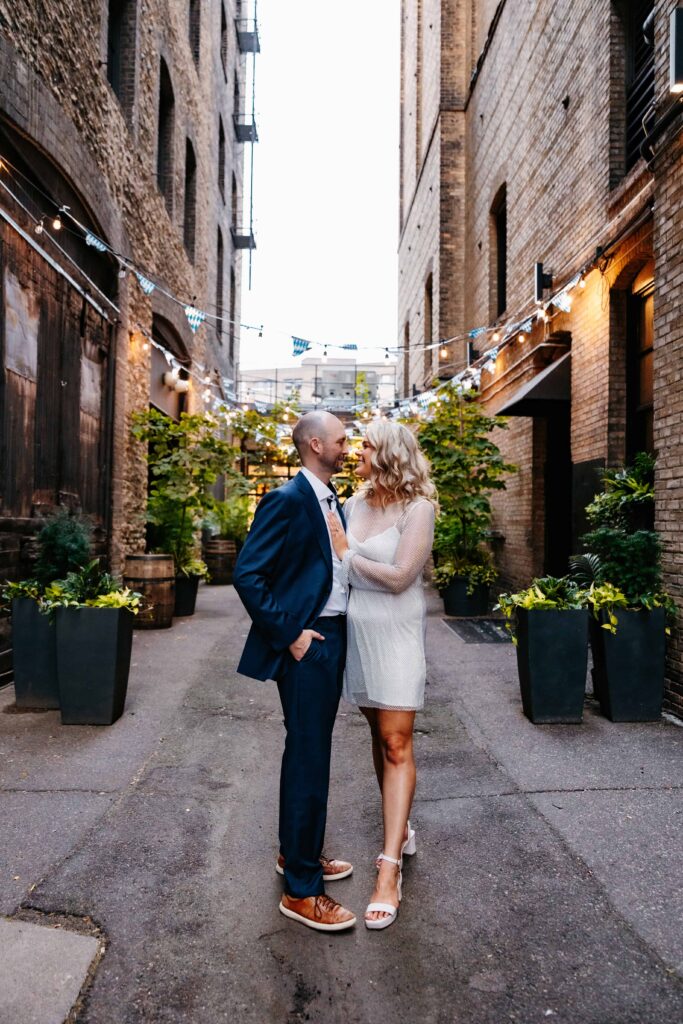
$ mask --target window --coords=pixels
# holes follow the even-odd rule
[[[403,346],[404,350],[403,357],[403,374],[404,378],[403,397],[408,397],[410,393],[410,329],[407,321],[404,327],[404,335]]]
[[[191,141],[187,138],[186,143],[185,178],[184,226],[184,245],[190,259],[194,262],[195,254],[196,222],[197,167],[195,153]]]
[[[491,318],[495,319],[503,315],[507,306],[507,205],[506,184],[503,184],[497,193],[491,208],[489,240],[490,262],[489,284],[490,312]]]
[[[652,283],[648,287],[630,296],[628,311],[627,350],[627,390],[626,441],[627,459],[631,460],[638,451],[654,452],[653,429],[653,350],[654,328],[654,287]]]
[[[429,347],[432,343],[433,327],[433,277],[430,273],[425,284],[424,307],[424,362],[425,386],[429,386],[433,367],[433,349]]]
[[[232,179],[231,210],[232,222],[232,226],[237,230],[240,226],[238,222],[238,195],[237,180],[235,175],[233,172]]]
[[[201,11],[201,0],[189,0],[188,19],[189,17],[188,32],[189,42],[195,65],[199,66],[200,52],[200,33]]]
[[[218,179],[219,191],[224,202],[225,200],[225,133],[222,119],[219,115],[218,162]]]
[[[640,157],[640,146],[645,136],[643,119],[654,99],[654,53],[653,4],[652,0],[632,0],[623,6],[625,14],[624,26],[626,47],[625,81],[626,89],[626,170],[630,169]]]
[[[136,0],[109,0],[107,28],[107,58],[106,62],[107,78],[126,116],[130,120],[134,108],[136,49],[136,35],[137,7]]]
[[[240,114],[241,110],[240,84],[238,73],[236,71],[234,75],[233,92],[233,114],[236,118]]]
[[[216,311],[217,315],[222,317],[224,314],[223,304],[224,274],[224,247],[222,231],[219,225],[217,232],[216,269]],[[216,329],[219,341],[222,345],[223,326],[223,321],[218,320],[216,323]]]
[[[220,43],[221,61],[226,78],[227,78],[228,58],[228,40],[227,19],[224,2],[221,5],[221,20]]]
[[[653,0],[614,0],[611,11],[610,31],[611,35],[610,76],[610,184],[614,188],[640,157],[640,147],[645,137],[644,118],[650,112],[645,124],[649,130],[653,119],[652,106],[654,98],[654,73]]]
[[[230,330],[229,337],[229,357],[234,368],[235,356],[235,337],[237,326],[235,322],[236,300],[236,278],[234,268],[231,268],[230,279],[230,321],[229,326]]]
[[[169,216],[173,215],[174,138],[174,95],[169,72],[166,63],[162,57],[160,64],[159,106],[157,152],[157,180],[158,186],[164,197]]]

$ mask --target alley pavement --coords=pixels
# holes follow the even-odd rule
[[[335,732],[326,854],[354,861],[355,873],[327,890],[360,916],[357,928],[334,936],[316,933],[282,917],[277,908],[282,882],[274,870],[279,766],[284,730],[275,686],[236,676],[235,667],[247,628],[247,617],[231,587],[201,587],[197,614],[165,631],[135,633],[127,708],[113,728],[61,726],[57,712],[17,713],[11,686],[0,693],[0,1024],[134,1024],[138,1022],[388,1024],[661,1024],[683,1023],[683,888],[680,883],[683,842],[683,728],[672,720],[649,724],[612,724],[588,701],[583,725],[533,726],[522,713],[512,644],[466,642],[445,623],[438,599],[430,594],[426,710],[416,718],[418,788],[412,817],[419,852],[404,865],[404,897],[397,923],[384,932],[368,932],[360,920],[372,889],[374,858],[381,848],[380,804],[373,775],[367,726],[357,711],[342,704]]]

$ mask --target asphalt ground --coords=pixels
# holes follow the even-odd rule
[[[195,617],[177,621],[171,631],[136,632],[128,700],[123,718],[111,728],[61,727],[58,712],[13,714],[13,689],[0,690],[0,1023],[5,1024],[176,1022],[382,1022],[438,1024],[498,1024],[552,1020],[564,1024],[678,1024],[683,1021],[683,891],[680,880],[683,827],[683,729],[672,721],[640,725],[612,724],[588,702],[582,726],[533,726],[522,714],[513,647],[502,643],[466,643],[444,624],[438,598],[429,597],[427,709],[416,720],[418,786],[413,816],[419,852],[405,864],[403,901],[397,922],[385,932],[368,932],[360,920],[372,889],[375,856],[381,847],[380,804],[372,770],[367,726],[357,711],[342,705],[335,731],[326,853],[354,861],[354,875],[327,890],[359,914],[359,925],[350,932],[326,936],[287,920],[277,910],[282,881],[275,871],[278,778],[284,728],[275,686],[236,676],[235,667],[248,622],[232,587],[202,587]]]

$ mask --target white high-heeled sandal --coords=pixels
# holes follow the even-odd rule
[[[366,909],[366,913],[378,912],[388,915],[381,918],[369,920],[367,917],[364,918],[366,927],[371,930],[381,930],[391,925],[396,919],[399,907],[385,902],[375,901],[369,903]],[[398,866],[397,893],[399,905],[402,897],[402,860],[393,858],[386,855],[382,851],[377,860],[384,860]]]
[[[409,818],[407,822],[408,838],[403,843],[401,847],[400,856],[401,862],[404,855],[411,856],[416,855],[416,831],[411,828]],[[379,862],[382,855],[378,855],[375,862],[378,870],[379,868]]]
[[[411,856],[416,854],[416,831],[410,827],[410,820],[408,819],[407,823],[408,833],[408,837],[401,847],[401,860],[405,854],[406,855]]]

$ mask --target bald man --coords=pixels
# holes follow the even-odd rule
[[[330,510],[344,518],[329,480],[341,469],[348,449],[344,425],[330,413],[318,411],[301,416],[292,434],[303,467],[293,480],[263,496],[233,574],[233,584],[253,621],[237,671],[258,680],[276,679],[283,710],[286,735],[280,782],[279,854],[275,869],[284,876],[284,892],[278,909],[285,915],[319,931],[342,931],[356,924],[354,915],[325,894],[325,882],[347,878],[354,870],[349,862],[326,859],[322,853],[326,823],[332,733],[341,692],[346,646],[346,590],[342,582],[341,565],[332,547],[327,518]]]

